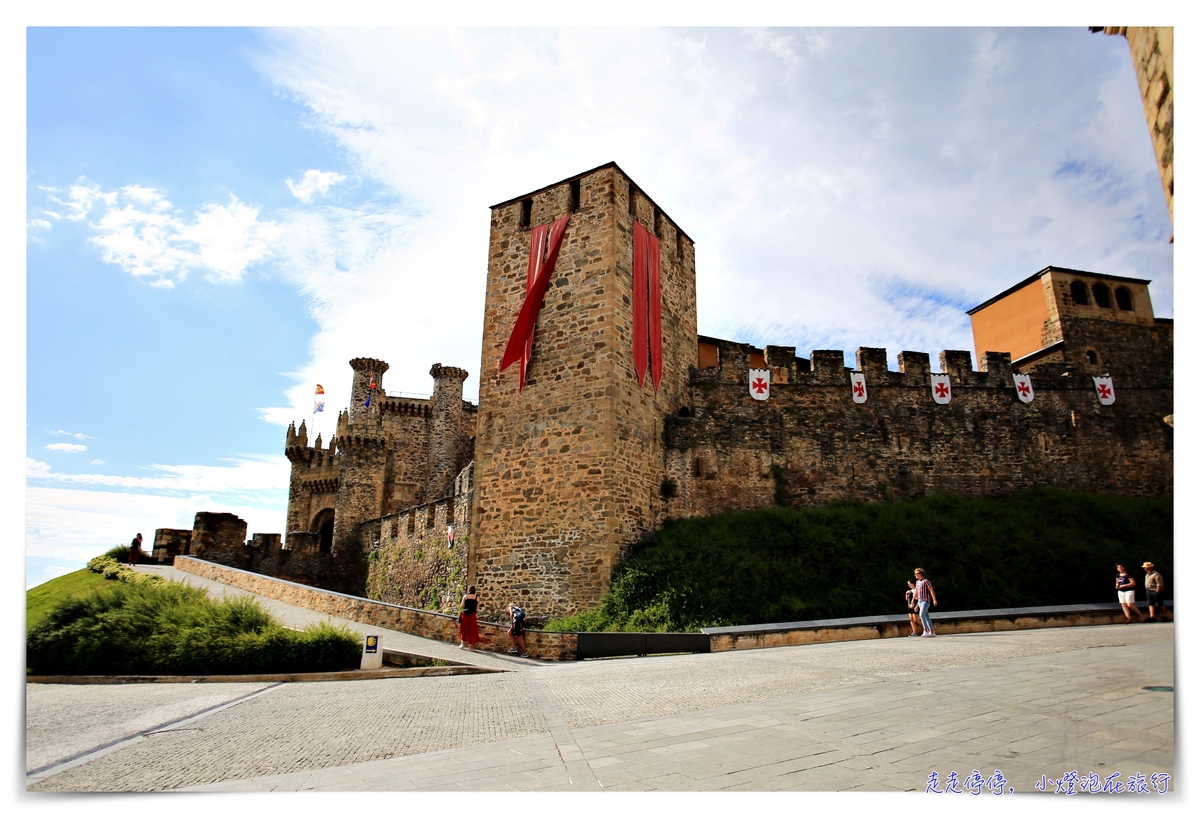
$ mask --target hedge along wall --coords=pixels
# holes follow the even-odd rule
[[[456,616],[347,595],[290,582],[190,557],[177,556],[173,567],[197,576],[320,613],[370,625],[446,642],[454,642],[458,640]],[[574,660],[577,656],[577,638],[575,634],[535,631],[526,631],[526,642],[530,655],[541,660],[553,661]],[[479,621],[480,649],[503,652],[510,644],[507,634],[508,625],[493,622]]]

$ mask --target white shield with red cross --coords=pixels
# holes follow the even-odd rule
[[[1030,375],[1024,374],[1018,374],[1014,373],[1013,378],[1018,398],[1022,403],[1029,403],[1033,401],[1034,397],[1034,392]]]
[[[769,369],[755,369],[751,368],[749,371],[749,390],[750,394],[755,400],[764,401],[768,399],[770,391],[770,373]]]
[[[1106,406],[1111,405],[1115,402],[1115,392],[1112,379],[1111,377],[1093,377],[1096,393],[1101,404]]]
[[[947,374],[931,374],[931,389],[934,401],[938,404],[948,404],[951,400],[951,389],[950,376]]]
[[[865,403],[867,399],[867,390],[864,373],[858,372],[850,372],[852,399],[854,403],[859,404]]]

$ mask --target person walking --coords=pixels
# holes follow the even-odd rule
[[[916,578],[915,595],[918,602],[918,613],[923,629],[922,637],[936,637],[929,614],[930,605],[937,606],[936,594],[930,581],[925,576],[923,568],[915,568],[914,573]]]
[[[921,634],[919,618],[918,613],[919,609],[916,598],[915,583],[912,579],[907,581],[908,589],[905,595],[906,603],[906,607],[912,631],[908,636],[920,636]]]
[[[1149,618],[1153,621],[1161,621],[1162,610],[1165,600],[1163,596],[1165,583],[1161,575],[1155,568],[1152,562],[1145,562],[1142,566],[1146,572],[1144,581],[1149,611]]]
[[[475,585],[471,585],[462,599],[459,620],[459,634],[460,642],[459,649],[473,650],[473,646],[481,641],[479,634],[477,618],[478,598]]]
[[[529,658],[524,638],[525,624],[525,613],[519,606],[510,603],[507,607],[511,622],[509,634],[512,645],[507,652],[511,654],[519,653],[522,658]]]
[[[128,563],[131,566],[137,566],[141,553],[141,547],[143,538],[141,532],[137,534],[130,544]]]
[[[1143,617],[1137,607],[1135,597],[1136,581],[1126,571],[1124,565],[1118,564],[1116,568],[1118,572],[1116,579],[1116,587],[1118,600],[1126,617],[1126,623],[1133,623],[1132,615],[1136,614],[1139,622],[1143,621]]]

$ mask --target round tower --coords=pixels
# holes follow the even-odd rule
[[[429,428],[429,467],[424,496],[427,502],[435,500],[448,493],[459,470],[459,459],[463,413],[463,383],[468,376],[467,370],[438,363],[431,368],[430,373],[434,380],[434,391],[431,399],[432,411]]]
[[[384,396],[382,384],[383,374],[390,367],[385,361],[372,358],[356,358],[348,361],[354,372],[349,410],[349,419],[351,423],[362,421],[375,406],[367,407],[366,403],[369,396],[372,404]],[[375,388],[370,388],[373,380]]]

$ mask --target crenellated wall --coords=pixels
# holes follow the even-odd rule
[[[667,508],[671,516],[700,516],[730,509],[774,506],[778,483],[788,505],[803,506],[850,498],[869,500],[920,496],[927,493],[1000,494],[1038,484],[1133,495],[1160,495],[1173,493],[1173,428],[1163,419],[1174,411],[1170,370],[1113,372],[1117,403],[1106,407],[1099,404],[1090,375],[1057,363],[1031,369],[1035,400],[1027,405],[1017,398],[1008,354],[986,353],[984,371],[974,371],[968,351],[943,351],[939,369],[951,375],[951,402],[945,406],[933,402],[928,353],[900,352],[897,371],[887,370],[885,349],[859,348],[854,369],[865,374],[868,398],[864,405],[852,402],[850,371],[838,350],[814,350],[810,372],[792,370],[793,350],[768,346],[766,358],[773,375],[769,400],[759,402],[749,395],[744,359],[750,347],[721,341],[721,366],[692,372],[689,416],[668,418],[666,429],[666,476],[676,480],[677,492]]]
[[[466,588],[466,566],[469,543],[472,467],[468,467],[458,474],[447,489],[449,496],[364,523],[359,530],[367,565],[366,597],[411,607],[455,613]],[[448,528],[451,524],[454,529],[453,545],[449,543]]]

